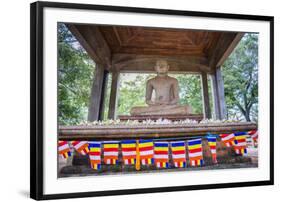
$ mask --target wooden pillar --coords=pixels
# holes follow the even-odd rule
[[[106,77],[106,72],[104,68],[101,64],[96,64],[96,68],[92,86],[91,91],[90,101],[88,113],[88,121],[102,120],[101,119],[103,99],[103,93],[105,85]]]
[[[221,119],[226,119],[226,107],[225,98],[224,89],[224,85],[221,69],[220,65],[219,67],[217,67],[216,71],[216,75],[217,87],[218,95],[220,106]]]
[[[208,81],[207,74],[206,72],[202,72],[201,75],[201,82],[202,90],[203,106],[204,118],[209,118],[207,119],[211,118],[211,112],[209,96],[208,87]]]
[[[119,77],[120,73],[118,71],[114,71],[113,73],[112,71],[112,79],[111,88],[109,104],[108,118],[111,119],[116,119],[117,112],[118,98],[119,81]]]
[[[220,112],[220,107],[217,90],[217,84],[215,74],[212,74],[211,77],[212,92],[213,102],[213,108],[214,116],[213,118],[217,119],[221,119]]]
[[[104,118],[105,111],[106,109],[105,108],[106,92],[108,84],[108,77],[109,73],[106,69],[104,72],[103,81],[101,95],[100,105],[99,116],[98,120],[104,120],[105,116]]]
[[[226,119],[226,108],[225,99],[224,88],[224,84],[222,75],[221,71],[221,67],[217,67],[215,73],[211,76],[212,78],[212,86],[213,96],[214,102],[213,100],[214,106],[215,118],[218,119]]]

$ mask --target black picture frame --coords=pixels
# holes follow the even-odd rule
[[[274,79],[274,17],[270,16],[246,15],[222,13],[188,11],[178,10],[155,9],[130,7],[109,6],[68,3],[46,2],[36,2],[31,4],[30,11],[30,45],[31,49],[30,56],[31,65],[30,76],[30,82],[31,86],[30,91],[31,95],[30,100],[30,118],[31,122],[30,127],[30,197],[37,200],[54,199],[98,196],[117,195],[145,193],[180,191],[206,189],[208,189],[254,186],[267,185],[274,185]],[[157,14],[204,17],[249,20],[268,21],[270,24],[270,105],[270,120],[268,120],[270,127],[270,180],[262,181],[230,183],[185,186],[165,187],[161,187],[124,190],[98,191],[77,193],[57,194],[45,195],[43,192],[43,130],[44,127],[43,122],[43,43],[43,9],[47,7],[52,8],[89,10],[112,11],[117,11],[135,13]]]

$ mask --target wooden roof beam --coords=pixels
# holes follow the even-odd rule
[[[95,63],[99,63],[104,65],[107,69],[111,67],[111,51],[106,41],[100,31],[98,27],[94,26],[67,24],[66,24],[69,29],[71,32],[79,42],[81,45],[87,52],[94,61]]]
[[[128,54],[124,54],[118,53],[120,54],[113,54],[112,59],[112,65],[117,71],[130,72],[155,72],[154,67],[157,60],[162,59],[167,60],[168,64],[169,62],[170,70],[168,71],[175,72],[211,72],[209,65],[207,57],[203,56],[170,56],[148,55]]]
[[[227,33],[222,33],[221,37],[219,38],[213,51],[212,50],[212,54],[209,58],[209,62],[210,61],[209,65],[213,71],[219,66],[221,66],[229,56],[240,41],[244,35],[245,34],[240,32],[236,33],[226,32]]]

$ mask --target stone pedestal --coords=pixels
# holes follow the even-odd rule
[[[151,120],[166,119],[173,121],[177,121],[189,119],[193,120],[200,121],[203,119],[203,114],[189,114],[187,115],[119,115],[118,118],[119,119],[122,121],[132,120],[136,120],[140,122],[146,120],[150,119]]]
[[[86,165],[90,166],[90,162],[89,157],[88,155],[82,155],[76,152],[74,152],[73,160],[72,161],[72,165],[75,166]]]

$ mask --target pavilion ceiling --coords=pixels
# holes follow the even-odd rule
[[[142,55],[157,55],[180,56],[206,56],[210,48],[214,46],[216,42],[222,34],[219,32],[215,32],[191,31],[185,30],[187,31],[172,29],[146,28],[134,27],[108,26],[104,26],[99,28],[100,29],[110,47],[111,47],[113,53],[127,53]]]
[[[181,29],[139,27],[125,26],[107,26],[67,24],[70,30],[89,54],[96,62],[105,64],[108,69],[114,71],[115,69],[123,71],[139,72],[141,71],[145,72],[154,71],[154,67],[156,59],[166,59],[169,63],[171,71],[184,71],[199,72],[201,71],[210,72],[224,61],[229,55],[243,36],[243,33],[233,32],[205,31]]]

